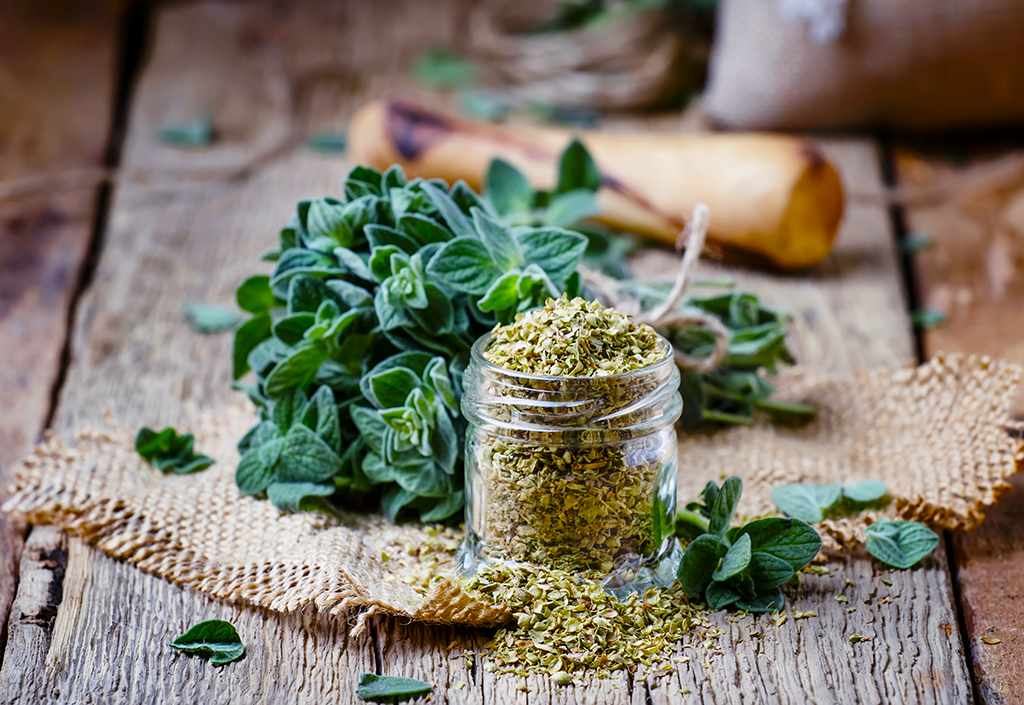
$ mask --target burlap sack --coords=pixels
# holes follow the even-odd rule
[[[489,626],[505,622],[507,609],[480,603],[447,579],[428,579],[449,569],[457,542],[455,531],[415,526],[393,527],[380,514],[282,514],[269,503],[241,495],[234,485],[235,443],[252,422],[251,408],[233,407],[222,412],[197,416],[190,430],[196,434],[196,448],[220,460],[208,470],[192,476],[161,475],[136,455],[129,429],[80,433],[72,447],[51,438],[12,470],[17,492],[4,507],[25,514],[32,523],[51,523],[80,536],[99,549],[151,573],[215,596],[284,612],[311,606],[337,615],[361,607],[357,630],[371,613],[382,611],[428,622]],[[770,488],[785,482],[884,479],[894,500],[882,514],[924,520],[936,527],[970,528],[983,519],[982,510],[1008,489],[1004,479],[1024,466],[1024,426],[1011,420],[1008,411],[1024,375],[1020,366],[955,355],[914,370],[862,372],[840,380],[797,368],[781,379],[780,395],[817,404],[817,421],[798,429],[761,425],[704,435],[684,435],[680,442],[680,501],[694,498],[706,481],[737,474],[747,481],[739,512],[751,516],[772,512]],[[867,520],[859,518],[824,523],[825,537],[834,548],[855,541]]]
[[[933,128],[1015,122],[1024,118],[1024,3],[1016,0],[720,0],[705,106],[710,118],[729,127],[747,129],[824,128],[875,125],[915,128]]]

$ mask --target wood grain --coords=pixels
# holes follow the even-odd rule
[[[64,535],[52,526],[36,527],[25,543],[20,565],[20,582],[10,613],[8,627],[7,654],[0,672],[0,701],[13,702],[35,690],[38,676],[44,669],[44,660],[51,641],[58,608],[62,605],[63,584],[67,563]]]
[[[60,16],[52,5],[25,0],[0,2],[0,188],[51,174],[101,167],[111,125],[116,74],[115,60],[117,15],[112,3],[84,2]],[[7,466],[28,452],[45,425],[50,410],[51,392],[59,376],[70,308],[87,255],[93,230],[98,189],[96,183],[55,193],[49,189],[17,200],[0,200],[0,397],[0,499],[6,497]],[[4,642],[8,612],[14,597],[25,527],[20,520],[0,515],[0,648]]]
[[[466,13],[459,3],[415,2],[398,8],[354,2],[335,9],[313,3],[199,3],[160,9],[155,42],[132,108],[122,179],[113,202],[102,258],[72,335],[72,360],[54,423],[61,433],[100,421],[105,405],[128,424],[179,422],[183,406],[214,408],[230,398],[229,337],[195,335],[186,324],[180,306],[191,301],[226,303],[300,197],[335,192],[347,166],[343,160],[308,153],[297,138],[309,126],[338,128],[356,105],[404,83],[407,61],[426,43],[454,43]],[[426,678],[437,685],[431,702],[606,703],[680,702],[680,689],[711,702],[966,702],[970,693],[943,553],[937,553],[920,569],[898,574],[879,574],[863,555],[843,559],[831,576],[807,576],[790,608],[815,610],[820,616],[797,622],[791,618],[778,630],[763,616],[754,628],[771,636],[749,650],[749,618],[734,623],[718,614],[723,655],[691,661],[659,683],[651,685],[625,677],[594,682],[584,688],[554,688],[546,679],[532,678],[523,692],[515,679],[498,679],[464,663],[463,650],[478,650],[487,635],[378,619],[363,638],[346,640],[344,624],[323,617],[265,614],[212,601],[126,567],[71,539],[64,593],[49,643],[13,657],[43,663],[19,682],[23,698],[44,701],[353,702],[358,670]],[[909,360],[912,350],[888,220],[882,208],[863,204],[850,208],[834,259],[808,279],[741,272],[736,277],[773,303],[797,310],[798,351],[807,361],[837,370]],[[244,662],[221,669],[173,653],[163,645],[192,623],[218,615],[237,624],[250,652]],[[877,153],[868,141],[851,140],[828,145],[845,176],[865,189],[881,190]],[[208,108],[220,138],[206,150],[174,150],[153,137],[161,125],[189,119]],[[671,268],[672,257],[662,252],[646,258]],[[851,603],[843,607],[829,590],[846,590]],[[851,645],[853,631],[872,639]]]
[[[925,145],[917,149],[901,148],[897,161],[899,183],[903,189],[933,190],[939,196],[923,203],[912,203],[904,210],[908,230],[930,236],[933,246],[912,256],[923,306],[946,312],[947,324],[923,332],[926,355],[941,351],[969,351],[1024,363],[1024,153],[1019,142],[985,146]],[[978,696],[982,702],[995,704],[1024,702],[1024,544],[1024,478],[1017,477],[1010,494],[987,512],[987,522],[975,531],[954,536],[953,553]],[[1024,403],[1018,402],[1019,417],[1024,420]],[[983,638],[1000,642],[985,643]]]

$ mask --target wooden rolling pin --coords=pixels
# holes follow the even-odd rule
[[[491,159],[499,156],[519,168],[536,188],[553,188],[559,155],[574,135],[586,145],[602,173],[603,187],[597,196],[603,211],[599,219],[613,228],[645,234],[669,245],[673,243],[696,204],[705,202],[711,209],[709,240],[762,257],[781,269],[801,269],[820,263],[830,251],[843,210],[843,189],[836,171],[813,142],[795,137],[761,134],[691,134],[594,132],[527,126],[499,126],[457,118],[403,102],[378,100],[363,107],[353,118],[349,132],[350,154],[354,162],[383,168],[397,162],[410,177],[442,178],[452,183],[460,178],[479,191]]]

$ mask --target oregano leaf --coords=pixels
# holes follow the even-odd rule
[[[842,498],[843,488],[837,484],[818,485],[802,483],[775,486],[771,492],[772,499],[780,511],[791,517],[810,523],[816,523],[824,520],[824,513],[833,506]]]
[[[380,676],[365,672],[359,674],[359,687],[357,691],[358,697],[364,700],[380,700],[386,698],[410,698],[432,692],[433,686],[429,683],[416,679],[391,676]]]
[[[241,658],[245,651],[244,646],[234,626],[224,620],[214,619],[198,623],[173,641],[170,646],[186,653],[210,658],[212,665],[223,665]]]
[[[933,551],[939,543],[939,535],[923,524],[913,521],[891,520],[880,518],[865,530],[866,546],[869,553],[884,563],[900,569],[906,569],[911,567]]]

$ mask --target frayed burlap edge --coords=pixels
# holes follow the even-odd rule
[[[283,514],[269,503],[240,494],[234,484],[237,440],[252,423],[251,409],[239,406],[197,416],[188,430],[197,436],[196,448],[220,461],[204,472],[188,476],[160,475],[136,455],[128,429],[80,432],[72,446],[51,437],[12,470],[16,492],[4,509],[24,514],[31,523],[50,523],[82,538],[100,550],[145,571],[212,596],[287,613],[310,606],[335,615],[359,613],[355,630],[361,629],[368,615],[383,612],[421,621],[488,627],[506,622],[508,609],[478,601],[450,580],[432,578],[449,570],[457,538],[434,527],[393,527],[380,514]],[[778,380],[780,398],[813,403],[818,409],[817,419],[804,427],[790,428],[764,424],[704,434],[684,434],[680,438],[679,500],[694,499],[706,481],[739,474],[746,482],[739,513],[748,517],[772,514],[771,488],[789,482],[848,482],[872,478],[887,481],[892,499],[887,507],[858,516],[827,520],[820,525],[827,548],[842,549],[863,539],[863,530],[878,516],[921,520],[937,528],[968,529],[983,521],[983,510],[1009,489],[1005,479],[1024,465],[1021,425],[1008,415],[1024,374],[1019,366],[977,357],[940,357],[919,368],[860,372],[841,379],[797,367]]]

